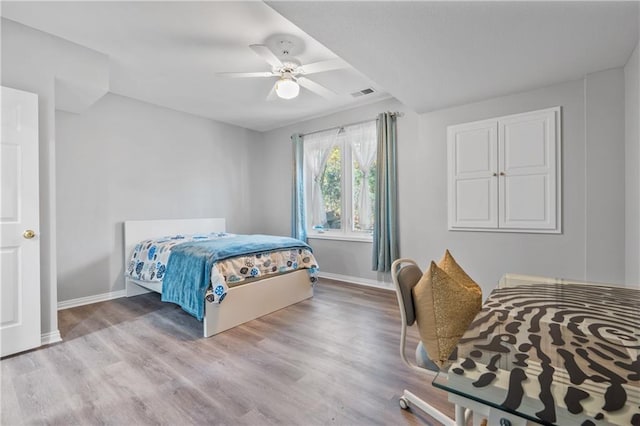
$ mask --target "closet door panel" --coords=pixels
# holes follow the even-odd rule
[[[559,169],[557,162],[558,137],[557,132],[557,119],[559,107],[545,110],[511,116],[498,120],[499,184],[499,227],[505,229],[553,230],[557,229],[557,184],[556,180]]]
[[[497,126],[495,120],[483,121],[448,127],[448,171],[449,229],[468,228],[496,228],[498,223],[498,197],[496,182],[497,176]]]

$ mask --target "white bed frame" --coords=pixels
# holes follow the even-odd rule
[[[306,269],[275,276],[229,288],[228,293],[223,302],[219,304],[205,303],[205,311],[203,335],[208,337],[229,329],[246,322],[309,298],[313,296],[313,290]],[[207,232],[222,232],[226,230],[224,218],[202,218],[204,219],[128,221],[124,222],[124,263],[126,272],[130,256],[137,243],[141,240],[175,234],[189,234]],[[126,292],[127,298],[152,291],[161,293],[161,284],[143,282],[125,277]]]

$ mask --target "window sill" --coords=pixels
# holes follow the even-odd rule
[[[363,236],[355,235],[335,234],[326,232],[324,233],[313,232],[308,234],[307,237],[310,239],[335,240],[340,241],[346,241],[359,242],[372,243],[373,239],[372,235],[361,235]]]

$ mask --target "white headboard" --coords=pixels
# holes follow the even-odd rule
[[[213,232],[226,232],[226,226],[225,218],[200,218],[196,219],[158,220],[124,221],[124,260],[125,270],[131,254],[137,243],[143,240],[155,237],[159,237],[180,234],[189,234]]]
[[[159,220],[127,221],[124,222],[124,270],[126,272],[129,259],[137,243],[143,240],[158,237],[181,234],[189,234],[215,232],[226,232],[226,227],[225,218],[201,218],[197,219]],[[159,293],[161,285],[150,286],[143,284],[144,288],[134,283],[129,279],[125,279],[126,296],[131,296],[148,292],[148,288]]]

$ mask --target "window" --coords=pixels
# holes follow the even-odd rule
[[[365,123],[348,126],[335,130],[311,134],[304,137],[305,176],[308,234],[311,237],[344,238],[351,239],[370,239],[374,221],[374,208],[376,177],[376,122],[372,121]]]

